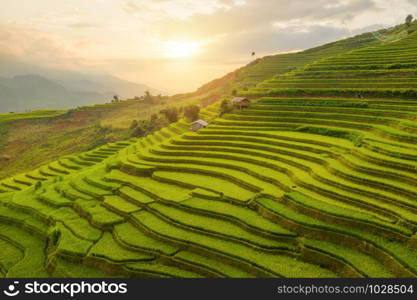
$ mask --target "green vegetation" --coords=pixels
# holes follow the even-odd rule
[[[232,223],[214,218],[215,217],[208,217],[200,215],[194,215],[176,208],[162,205],[158,203],[149,205],[149,209],[156,214],[166,218],[179,225],[191,228],[208,235],[218,236],[221,238],[234,240],[242,243],[256,246],[261,248],[272,249],[284,249],[295,250],[290,245],[275,241],[271,241],[262,237],[257,236],[247,231]],[[137,213],[141,215],[141,212]]]
[[[166,100],[145,101],[141,99],[119,101],[111,103],[80,107],[75,109],[67,110],[39,110],[23,113],[0,114],[0,179],[34,168],[61,158],[66,155],[76,155],[109,143],[127,139],[131,137],[140,137],[158,130],[177,120],[170,116],[165,116],[163,111],[177,111],[177,105],[190,103],[190,99],[166,101]],[[137,126],[131,127],[132,123]]]
[[[268,96],[310,96],[330,97],[335,96],[339,97],[374,98],[404,98],[415,99],[417,94],[416,90],[417,86],[415,78],[417,66],[414,62],[416,58],[415,50],[416,44],[415,40],[416,34],[415,32],[400,40],[380,45],[374,45],[328,57],[305,65],[292,72],[276,75],[271,79],[259,83],[248,91],[241,92],[245,95]],[[417,22],[401,25],[397,29],[417,28]],[[389,31],[384,35],[389,36]]]
[[[232,220],[241,226],[246,225],[248,229],[252,229],[261,232],[278,236],[284,235],[285,236],[295,236],[295,234],[283,228],[277,224],[266,219],[260,216],[253,211],[239,206],[235,206],[223,201],[216,201],[194,198],[182,202],[181,205],[189,209],[193,209],[192,211],[203,213],[213,216],[219,217],[223,217],[228,220]]]
[[[110,233],[106,232],[98,242],[90,249],[89,254],[91,256],[105,259],[109,260],[113,262],[124,262],[147,261],[155,259],[150,255],[127,250],[123,248],[115,241]]]
[[[117,98],[110,104],[84,107],[69,111],[42,111],[0,116],[0,146],[5,156],[0,156],[0,176],[11,175],[0,182],[0,276],[9,277],[186,277],[417,277],[417,105],[416,22],[411,21],[382,33],[389,38],[406,28],[410,34],[403,39],[384,43],[369,33],[301,52],[266,57],[202,87],[194,93],[165,98],[148,94],[135,100],[122,101]],[[236,110],[229,100],[236,95],[250,96],[250,108]],[[210,125],[195,132],[190,131],[190,122],[203,117]],[[42,144],[27,153],[18,150],[43,136]],[[19,165],[8,167],[15,158],[30,171],[16,175]],[[56,156],[47,158],[49,147],[56,147]],[[36,156],[40,160],[29,163]]]

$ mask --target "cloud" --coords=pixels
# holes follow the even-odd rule
[[[197,13],[184,20],[170,19],[165,19],[159,26],[163,28],[166,35],[178,34],[184,32],[192,33],[195,37],[202,36],[208,36],[245,31],[252,31],[256,28],[262,28],[269,27],[275,22],[286,22],[297,19],[302,23],[304,22],[309,23],[312,21],[322,22],[328,20],[337,24],[344,23],[353,19],[355,15],[375,7],[375,3],[371,0],[351,0],[347,1],[323,0],[308,1],[302,0],[264,0],[260,2],[256,0],[247,0],[244,4],[235,6],[231,9],[224,8],[219,8],[211,14],[205,14]]]
[[[154,20],[171,19],[175,20],[178,19],[183,20],[197,13],[206,14],[213,13],[218,7],[229,7],[234,4],[234,1],[220,0],[205,0],[203,1],[187,0],[128,0],[122,3],[122,9],[127,13],[132,14],[143,20]]]
[[[376,28],[375,23],[385,23],[377,27],[404,21],[405,13],[414,13],[417,4],[416,0],[261,0],[76,0],[60,2],[53,0],[42,0],[28,6],[24,13],[20,8],[26,0],[4,0],[4,10],[0,12],[0,51],[6,52],[29,62],[61,68],[82,68],[127,76],[131,80],[135,80],[135,74],[139,74],[136,81],[146,78],[148,82],[164,81],[160,85],[180,86],[184,91],[192,89],[218,75],[222,75],[248,62],[252,51],[256,52],[259,56],[305,49]],[[202,44],[203,50],[190,59],[186,68],[183,61],[178,62],[164,58],[164,44],[170,41],[186,41]],[[183,77],[181,84],[176,81]],[[388,4],[396,7],[395,11]]]
[[[85,22],[76,22],[78,23],[74,23],[68,24],[68,27],[84,29],[93,28],[101,27],[97,24]]]
[[[242,50],[249,54],[252,50],[265,53],[266,52],[273,52],[278,53],[287,52],[295,50],[299,50],[323,44],[348,35],[349,31],[345,28],[337,27],[330,25],[313,24],[305,26],[294,25],[281,28],[264,28],[253,31],[242,32],[235,36],[230,36],[224,39],[224,47],[233,53],[242,53]]]
[[[0,52],[3,56],[5,55],[17,58],[23,62],[34,64],[46,67],[59,68],[65,68],[72,69],[81,67],[77,56],[64,42],[60,42],[60,39],[56,35],[33,29],[24,28],[11,24],[0,24]]]
[[[225,1],[229,4],[235,5],[231,8],[219,7],[210,14],[196,13],[186,19],[164,19],[155,23],[159,31],[160,36],[166,39],[180,39],[185,36],[191,39],[207,40],[206,52],[200,58],[208,61],[217,60],[219,64],[226,64],[230,60],[243,60],[250,52],[255,51],[260,54],[269,54],[304,49],[349,36],[352,30],[361,31],[353,28],[349,28],[349,24],[354,22],[355,17],[376,8],[375,3],[370,0],[317,0],[313,1],[295,0],[290,1],[284,0],[265,0],[261,2],[254,0],[247,0],[239,5],[234,1]]]
[[[130,13],[134,14],[139,13],[143,11],[143,8],[139,7],[137,4],[132,1],[127,1],[122,4],[122,8],[128,13]]]
[[[417,2],[414,0],[407,0],[407,2],[413,6],[416,6],[417,8]],[[416,13],[417,13],[417,12],[413,12]]]

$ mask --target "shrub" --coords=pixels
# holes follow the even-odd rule
[[[200,107],[196,105],[190,105],[184,108],[184,116],[192,121],[196,121],[199,117],[200,109]]]
[[[225,99],[221,102],[220,107],[220,115],[222,115],[229,112],[233,110],[233,106],[229,100]]]
[[[34,188],[36,189],[34,190],[37,190],[41,188],[42,187],[42,183],[40,181],[36,181],[38,182],[36,183]]]
[[[146,132],[146,131],[141,124],[140,126],[136,126],[132,132],[131,135],[131,137],[141,137],[145,136]]]
[[[178,121],[179,117],[179,112],[177,107],[169,107],[160,111],[161,114],[165,116],[169,123],[173,123]]]
[[[132,120],[130,127],[130,129],[133,129],[137,127],[139,123],[138,122],[137,120]]]
[[[406,18],[406,25],[409,26],[410,26],[413,20],[413,15],[409,14]]]

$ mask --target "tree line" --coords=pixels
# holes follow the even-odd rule
[[[169,125],[169,124],[177,122],[182,117],[186,118],[190,123],[199,119],[200,109],[198,105],[191,104],[186,106],[172,106],[165,108],[161,110],[157,113],[152,114],[148,119],[140,120],[133,120],[130,127],[131,133],[131,137],[142,137],[159,130]]]

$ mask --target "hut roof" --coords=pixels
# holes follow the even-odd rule
[[[249,99],[244,97],[236,97],[231,100],[233,103],[238,103],[244,101],[249,101]]]
[[[208,123],[205,121],[201,119],[198,120],[191,123],[192,125],[195,124],[199,124],[205,127],[208,126]]]

